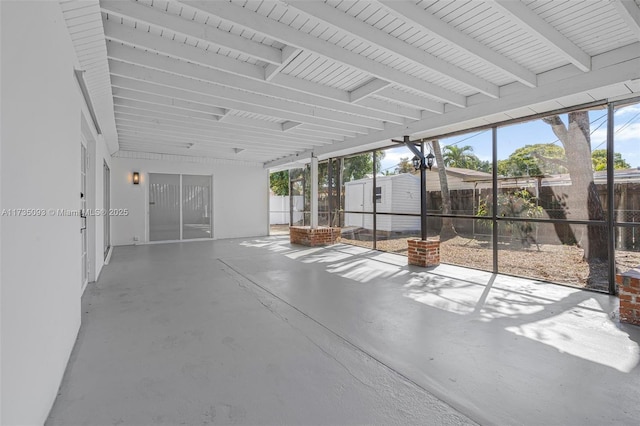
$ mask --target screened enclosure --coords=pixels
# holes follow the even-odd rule
[[[640,104],[635,100],[616,103],[594,103],[578,109],[568,109],[549,114],[533,116],[457,133],[416,141],[421,150],[435,154],[435,165],[427,172],[427,236],[441,238],[441,262],[613,293],[615,274],[640,265]],[[341,226],[342,242],[400,254],[406,254],[407,239],[421,236],[419,171],[414,170],[411,150],[401,143],[386,148],[323,161],[318,164],[318,194],[319,226]],[[310,225],[311,167],[307,166],[289,170],[290,212],[289,225]]]

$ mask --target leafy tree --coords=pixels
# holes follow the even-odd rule
[[[270,187],[274,194],[281,196],[285,196],[289,195],[289,171],[287,170],[271,173],[270,178]]]
[[[567,161],[564,148],[554,144],[541,144],[527,145],[517,149],[505,160],[498,161],[498,174],[506,177],[533,176],[551,174],[559,174],[568,172]],[[593,150],[591,154],[594,171],[606,170],[606,149]],[[631,166],[622,158],[621,153],[614,153],[614,169],[626,169]]]
[[[409,159],[408,157],[401,157],[398,164],[395,169],[395,173],[397,174],[408,173],[413,173],[415,170],[412,163]]]
[[[527,145],[517,149],[505,160],[498,161],[498,174],[502,176],[536,176],[546,174],[552,174],[567,173],[565,151],[562,147],[551,143],[546,144],[541,144]]]
[[[347,158],[344,160],[343,181],[347,182],[364,178],[369,174],[373,174],[373,157],[370,153],[366,153]],[[376,170],[381,170],[381,159],[384,158],[385,152],[383,151],[376,151]]]
[[[492,171],[492,162],[487,160],[485,161],[478,160],[477,166],[473,168],[476,170],[481,171],[487,173],[491,173]]]
[[[537,200],[530,192],[525,189],[519,189],[512,191],[499,193],[497,202],[498,208],[497,216],[508,218],[531,218],[533,219],[541,217],[543,213],[543,208],[537,205]],[[525,247],[529,247],[532,243],[536,244],[539,252],[539,246],[534,236],[535,225],[529,222],[507,220],[502,222],[506,230],[511,233],[511,238],[516,240]],[[481,200],[478,207],[477,216],[491,216],[492,196],[490,195]]]
[[[593,167],[595,171],[601,171],[606,170],[607,165],[606,162],[606,149],[599,149],[592,151],[592,155]],[[627,169],[631,167],[622,157],[621,153],[614,153],[614,169]]]

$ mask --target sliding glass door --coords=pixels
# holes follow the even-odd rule
[[[212,238],[212,227],[211,176],[166,174],[153,173],[149,175],[149,241],[165,241],[189,239]]]

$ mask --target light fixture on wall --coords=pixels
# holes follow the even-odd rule
[[[138,185],[140,182],[140,176],[139,172],[133,172],[132,179],[132,181],[134,185]]]

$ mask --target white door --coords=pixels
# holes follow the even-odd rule
[[[364,201],[365,203],[365,186],[363,182],[362,184],[353,184],[347,186],[345,197],[345,210],[350,211],[365,211]],[[348,213],[345,216],[345,225],[349,226],[364,227],[364,214]]]
[[[89,273],[88,245],[87,222],[86,212],[87,206],[87,172],[88,160],[87,149],[84,143],[81,143],[81,173],[80,180],[81,184],[80,203],[80,209],[81,254],[81,289],[88,283]]]

